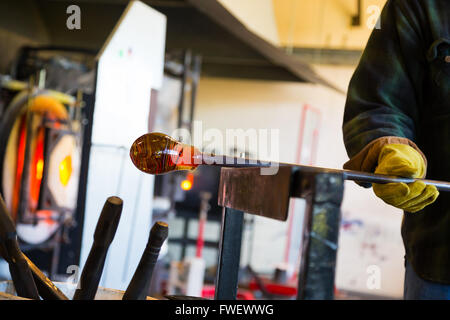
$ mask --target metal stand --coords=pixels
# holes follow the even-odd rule
[[[343,180],[341,176],[333,174],[318,174],[307,178],[307,184],[311,183],[309,193],[306,197],[307,204],[304,219],[303,236],[298,285],[298,292],[297,299],[334,299],[334,281],[336,261],[337,245],[340,221],[340,206],[342,201],[343,191]]]
[[[261,175],[260,168],[222,168],[218,204],[224,207],[223,214],[218,270],[217,270],[215,298],[220,300],[229,299],[236,299],[244,212],[284,221],[287,221],[289,198],[304,198],[307,202],[304,219],[303,237],[297,299],[334,299],[334,283],[338,237],[340,221],[340,208],[343,196],[344,186],[343,174],[310,170],[306,172],[297,167],[280,167],[277,175]]]
[[[223,211],[221,235],[221,239],[219,245],[220,250],[219,255],[219,260],[216,281],[215,299],[220,300],[232,300],[236,299],[241,248],[243,223],[243,212],[241,211],[228,208],[224,208]]]

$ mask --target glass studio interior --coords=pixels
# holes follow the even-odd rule
[[[6,240],[0,261],[0,294],[2,299],[36,298],[40,298],[83,299],[174,299],[181,296],[211,299],[401,299],[403,294],[404,250],[400,233],[401,211],[378,200],[372,191],[340,178],[339,172],[307,170],[311,167],[339,169],[349,159],[344,147],[341,127],[348,84],[380,12],[366,8],[382,8],[386,1],[355,1],[247,0],[188,0],[0,1],[0,187],[6,224],[18,237]],[[20,290],[14,278],[14,254],[30,268],[36,287],[24,284]],[[313,218],[323,198],[333,195],[320,222]],[[328,231],[316,238],[309,236],[320,229],[316,224],[325,223]],[[324,190],[305,186],[319,184],[321,179],[329,179]],[[262,168],[278,167],[275,174],[260,174]],[[56,284],[57,290],[46,286],[47,280]],[[146,133],[162,133],[141,139]],[[371,282],[378,273],[383,276]]]

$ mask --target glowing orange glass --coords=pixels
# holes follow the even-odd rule
[[[162,133],[149,133],[138,138],[133,144],[130,149],[130,156],[135,166],[141,171],[152,174],[163,174],[171,171],[180,170],[194,170],[199,165],[195,161],[197,157],[201,157],[199,150],[189,145],[181,143]]]
[[[72,159],[70,155],[67,155],[61,162],[59,166],[59,175],[60,181],[64,187],[68,185],[72,172]]]

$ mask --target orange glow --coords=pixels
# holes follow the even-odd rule
[[[60,182],[61,182],[63,186],[67,186],[68,183],[70,179],[72,172],[72,160],[70,155],[68,155],[62,160],[59,166],[59,170]]]
[[[44,162],[43,159],[39,159],[37,162],[36,167],[36,178],[37,180],[41,180],[42,179],[43,169]]]
[[[197,161],[201,155],[200,151],[194,147],[181,143],[166,135],[161,133],[153,132],[144,135],[135,140],[130,149],[130,156],[133,163],[138,169],[146,173],[153,174],[163,174],[177,170],[194,170],[198,165]]]
[[[38,205],[40,189],[43,175],[44,161],[44,145],[45,131],[44,127],[39,127],[37,135],[35,141],[34,156],[33,154],[30,176],[30,204],[32,209],[35,210]]]
[[[11,213],[14,220],[15,220],[17,213],[19,201],[19,196],[21,184],[21,178],[23,170],[24,161],[25,143],[26,131],[25,120],[25,116],[22,116],[20,120],[19,129],[19,133],[17,149],[17,163],[13,190],[12,201],[12,208]]]
[[[68,118],[68,113],[66,109],[62,103],[55,98],[51,96],[44,95],[40,95],[35,97],[32,102],[30,108],[31,112],[41,113],[41,114],[45,113],[52,118],[61,119],[59,120],[64,120]]]
[[[190,190],[192,187],[192,182],[188,180],[183,180],[181,183],[181,188],[186,191]]]
[[[39,219],[43,220],[46,224],[51,225],[57,223],[54,218],[51,217],[55,215],[55,212],[51,210],[38,210],[36,214],[38,215]]]
[[[192,188],[194,180],[194,176],[193,173],[188,173],[186,177],[186,179],[181,182],[181,188],[186,191],[188,191]]]

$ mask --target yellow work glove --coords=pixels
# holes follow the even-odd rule
[[[439,194],[435,186],[427,185],[421,181],[417,181],[409,184],[401,183],[373,184],[373,190],[377,196],[387,203],[408,212],[417,212],[435,201]],[[426,164],[421,154],[409,145],[403,144],[389,144],[382,147],[381,151],[378,158],[378,165],[375,171],[376,174],[380,174],[412,178],[424,178],[426,171]]]

